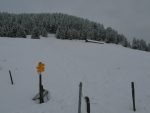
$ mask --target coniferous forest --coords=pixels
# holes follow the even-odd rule
[[[26,38],[27,35],[31,35],[32,39],[37,39],[41,37],[39,36],[47,37],[48,33],[51,33],[56,34],[56,38],[61,39],[70,39],[70,40],[74,39],[83,40],[88,39],[98,41],[103,41],[107,43],[113,43],[122,45],[122,46],[145,51],[150,51],[150,44],[146,43],[142,38],[141,40],[134,38],[131,44],[126,37],[122,34],[120,34],[115,30],[111,27],[105,28],[103,24],[98,23],[85,19],[78,17],[60,13],[44,13],[38,14],[34,13],[30,14],[12,14],[4,12],[0,12],[0,37],[15,37]]]

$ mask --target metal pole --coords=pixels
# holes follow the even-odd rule
[[[78,113],[81,113],[81,102],[82,90],[82,82],[80,82],[79,87],[79,98],[78,109]]]
[[[40,72],[39,77],[39,91],[40,99],[40,103],[44,103],[43,97],[43,93],[42,88],[43,90],[42,86],[43,88],[42,83],[42,76]]]
[[[135,102],[135,93],[134,82],[131,82],[132,94],[133,106],[133,111],[135,112],[136,111]]]
[[[9,71],[11,82],[12,86],[14,84],[13,81],[10,69]]]
[[[90,100],[88,96],[85,97],[85,98],[87,109],[87,113],[90,113]]]

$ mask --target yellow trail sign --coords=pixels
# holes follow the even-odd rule
[[[41,62],[39,62],[38,66],[36,68],[38,73],[41,73],[45,71],[45,64]]]

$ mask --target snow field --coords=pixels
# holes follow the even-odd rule
[[[137,51],[113,44],[102,44],[86,43],[83,41],[71,40],[59,40],[52,37],[45,39],[43,38],[39,40],[25,39],[0,38],[0,112],[5,113],[74,113],[78,113],[78,96],[79,82],[83,81],[82,113],[86,113],[84,96],[89,96],[91,103],[91,113],[133,113],[132,107],[131,88],[131,82],[134,81],[135,83],[135,93],[137,113],[150,113],[149,105],[150,107],[150,90],[148,90],[150,85],[150,53],[141,51]],[[38,92],[38,75],[36,71],[36,67],[39,61],[45,63],[45,71],[42,76],[43,76],[43,82],[44,88],[50,91],[51,99],[46,103],[40,105],[35,103],[32,99]],[[9,74],[8,70],[11,70],[15,85],[12,86],[10,81]]]

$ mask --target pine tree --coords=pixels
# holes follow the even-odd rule
[[[116,42],[116,38],[117,34],[111,27],[108,27],[106,30],[106,43],[115,43]]]
[[[68,29],[66,33],[68,39],[72,40],[73,38],[73,33],[71,29]]]
[[[19,25],[17,26],[16,37],[19,37],[26,38],[26,34],[25,29],[21,26]]]
[[[47,37],[48,34],[45,28],[41,28],[40,33],[43,37]]]
[[[134,37],[132,43],[132,48],[134,49],[138,49],[138,46],[137,41]]]
[[[4,34],[3,27],[0,27],[0,37],[4,37]]]
[[[40,32],[38,28],[34,28],[32,34],[31,38],[34,39],[39,39],[40,37]]]
[[[147,51],[147,46],[146,42],[142,39],[140,41],[140,48],[138,49],[145,51]]]
[[[124,47],[128,47],[128,43],[129,44],[126,38],[123,38],[122,44]]]
[[[57,29],[56,34],[56,38],[61,39],[61,30],[60,25]]]
[[[150,53],[150,42],[147,46],[147,51],[149,51]]]
[[[67,28],[62,26],[59,26],[57,29],[56,33],[56,37],[59,39],[67,39]]]

